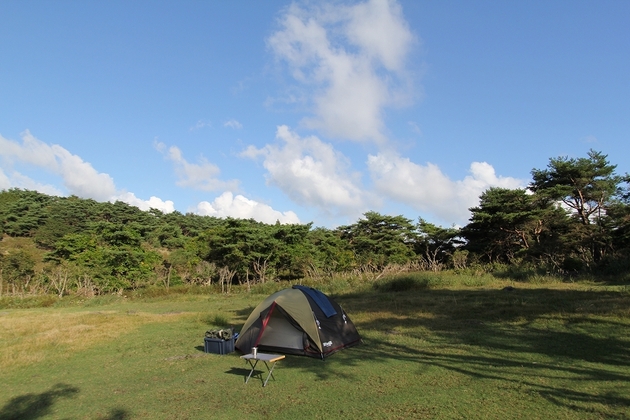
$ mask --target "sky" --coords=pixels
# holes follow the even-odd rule
[[[465,226],[482,192],[491,187],[524,188],[531,180],[531,169],[544,169],[553,157],[585,158],[590,149],[605,153],[620,175],[630,171],[630,2],[625,0],[474,1],[376,0],[354,1],[159,1],[83,1],[3,0],[0,5],[0,190],[18,187],[57,196],[75,196],[106,202],[119,200],[141,208],[223,217],[251,218],[267,223],[307,223],[330,228],[354,223],[368,211],[426,221],[443,226]]]

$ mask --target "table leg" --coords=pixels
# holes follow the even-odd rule
[[[251,370],[247,378],[245,383],[247,384],[249,380],[254,372],[256,366],[258,362],[257,358],[253,364],[251,361],[251,359],[246,359],[246,360],[249,364],[251,368]]]
[[[274,379],[275,382],[275,378],[273,375],[273,370],[275,367],[276,362],[273,362],[271,366],[271,368],[269,368],[269,366],[265,360],[265,364],[269,372],[267,377],[263,384],[263,388],[267,383],[270,377]]]

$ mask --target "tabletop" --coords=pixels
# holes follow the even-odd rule
[[[242,358],[248,360],[261,360],[267,362],[275,362],[277,361],[285,358],[285,355],[262,353],[258,352],[255,358],[253,354],[248,354],[240,356]]]

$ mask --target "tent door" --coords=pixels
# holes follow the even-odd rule
[[[259,342],[259,346],[281,347],[302,350],[304,349],[304,332],[294,327],[284,314],[284,311],[274,310],[271,315],[266,327],[264,330]]]

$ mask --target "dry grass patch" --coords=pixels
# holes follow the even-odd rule
[[[102,311],[82,311],[78,312],[35,310],[21,310],[3,314],[0,318],[0,369],[4,370],[39,362],[52,357],[56,358],[66,356],[102,342],[110,341],[147,323],[170,322],[184,314],[179,313],[157,314],[142,312],[125,312],[112,310]]]

